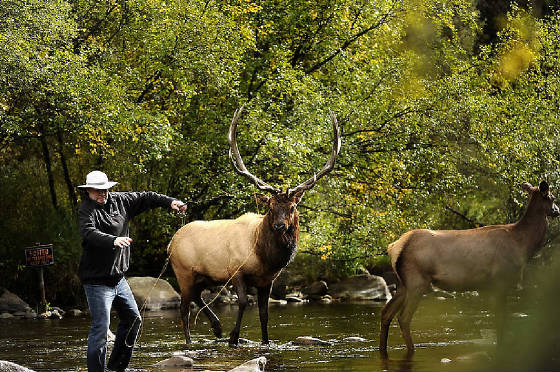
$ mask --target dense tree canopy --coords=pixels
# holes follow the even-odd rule
[[[0,223],[1,277],[6,285],[32,297],[34,289],[26,278],[34,274],[23,267],[23,248],[37,242],[54,243],[57,270],[49,272],[50,298],[71,302],[80,294],[76,271],[81,250],[75,214],[80,197],[76,189],[90,170],[100,169],[119,182],[118,190],[153,190],[189,201],[187,220],[234,217],[257,208],[252,196],[257,189],[234,173],[228,158],[226,133],[235,109],[246,103],[246,111],[239,124],[239,145],[249,170],[267,182],[283,189],[301,183],[321,167],[329,154],[332,137],[328,110],[335,112],[343,132],[342,148],[335,170],[307,192],[300,206],[303,233],[294,270],[305,263],[308,276],[339,277],[372,265],[388,243],[410,228],[466,228],[482,224],[511,222],[520,216],[525,199],[519,186],[522,181],[536,183],[545,178],[558,190],[559,173],[560,25],[556,8],[514,2],[490,9],[482,2],[471,0],[428,1],[408,0],[232,1],[82,0],[0,0],[0,101],[0,185],[3,195]],[[163,210],[141,215],[134,225],[135,248],[133,272],[157,276],[165,258],[165,246],[182,221]]]

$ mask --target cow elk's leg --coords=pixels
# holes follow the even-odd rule
[[[380,343],[379,350],[386,358],[387,354],[387,344],[389,328],[392,320],[402,307],[404,303],[406,294],[405,287],[400,284],[395,294],[390,301],[386,303],[381,312],[381,320]]]
[[[241,323],[244,311],[248,303],[247,295],[246,290],[246,285],[241,275],[238,275],[233,278],[232,282],[236,290],[238,297],[238,311],[236,323],[234,329],[230,332],[229,346],[238,346]]]
[[[398,318],[403,338],[404,338],[409,354],[414,353],[414,346],[411,335],[410,328],[410,324],[414,313],[417,308],[419,302],[421,297],[422,291],[414,290],[407,290],[405,297],[404,304]]]
[[[259,315],[261,326],[262,342],[263,346],[269,344],[268,331],[268,302],[272,285],[272,283],[263,287],[257,288],[258,294],[258,301]]]
[[[212,310],[208,307],[204,301],[201,296],[202,288],[197,288],[196,292],[194,296],[194,301],[208,318],[210,320],[214,335],[218,338],[222,338],[222,329],[221,324],[219,319]]]

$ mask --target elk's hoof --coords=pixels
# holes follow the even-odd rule
[[[213,332],[216,338],[220,339],[221,337],[222,339],[222,330],[220,326],[216,327],[213,327]]]

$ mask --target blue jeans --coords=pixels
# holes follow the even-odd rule
[[[132,292],[127,281],[123,278],[114,286],[84,284],[84,286],[92,321],[88,337],[87,366],[89,372],[104,372],[107,348],[107,333],[109,329],[111,308],[113,305],[120,319],[118,325],[114,346],[106,368],[112,371],[124,371],[128,365],[131,358],[133,349],[141,324],[140,314]]]

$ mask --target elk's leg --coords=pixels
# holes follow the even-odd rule
[[[232,282],[236,290],[238,297],[238,311],[236,323],[234,329],[230,332],[229,346],[238,346],[241,323],[244,311],[248,303],[246,289],[246,285],[241,275],[237,275],[233,278]]]
[[[188,290],[182,290],[181,298],[181,302],[180,309],[183,328],[185,336],[186,343],[191,344],[189,319],[190,315],[190,306],[192,295],[191,289]]]
[[[386,303],[381,312],[381,318],[380,341],[379,350],[385,357],[387,353],[387,344],[389,328],[392,320],[402,307],[405,301],[406,291],[403,285],[399,285],[395,294],[390,301]]]
[[[257,288],[258,294],[258,301],[260,324],[261,324],[262,344],[264,345],[269,344],[268,331],[267,327],[268,325],[268,302],[272,285],[272,282],[268,285],[263,287]]]
[[[217,338],[222,338],[222,329],[221,324],[219,318],[215,314],[206,304],[202,298],[201,293],[203,289],[202,287],[198,287],[194,296],[194,301],[208,318],[210,320],[211,324],[214,334]]]
[[[410,330],[410,324],[414,313],[417,308],[420,299],[423,292],[419,290],[407,290],[405,295],[404,304],[398,318],[403,338],[404,338],[409,354],[414,353],[414,346],[411,335]]]

